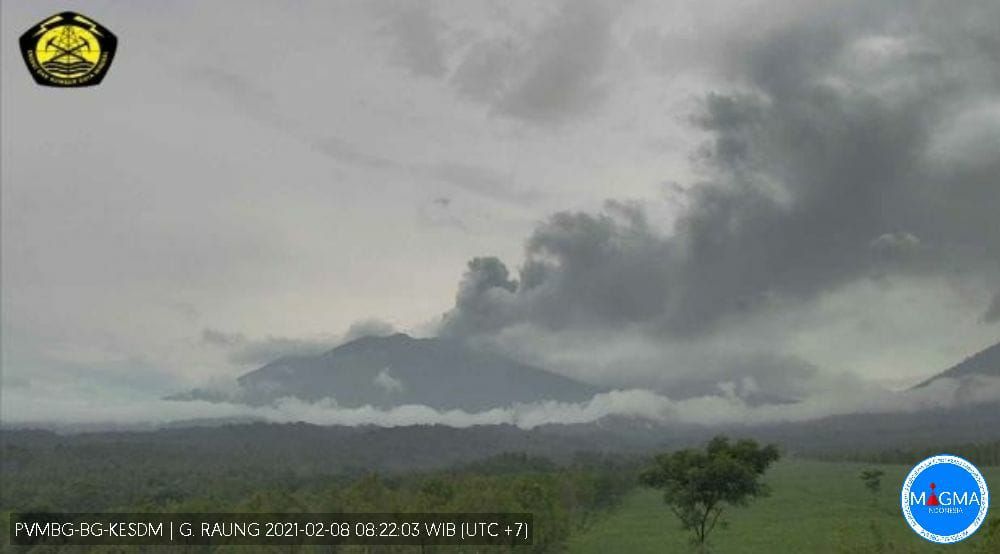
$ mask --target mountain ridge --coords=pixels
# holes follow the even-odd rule
[[[496,354],[475,349],[456,339],[415,338],[399,333],[393,335],[361,337],[317,355],[285,356],[237,378],[238,389],[234,397],[198,390],[168,398],[175,400],[232,400],[253,405],[263,405],[284,397],[294,397],[310,403],[331,397],[340,407],[355,408],[366,406],[386,408],[408,405],[422,405],[441,410],[481,411],[515,404],[545,401],[578,402],[588,400],[603,389]]]
[[[914,386],[911,390],[924,387],[941,378],[947,378],[958,379],[976,375],[994,377],[1000,377],[1000,341],[966,358],[961,362],[929,378]]]

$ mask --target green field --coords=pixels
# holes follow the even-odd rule
[[[899,490],[910,466],[819,462],[791,460],[777,463],[764,477],[773,490],[770,497],[757,500],[745,508],[734,509],[728,512],[729,527],[715,530],[711,539],[712,552],[724,553],[949,552],[986,552],[984,543],[986,524],[970,539],[955,545],[940,546],[929,543],[912,532],[902,518],[898,504]],[[634,552],[688,552],[693,550],[675,518],[663,503],[658,492],[648,489],[639,489],[626,497],[622,505],[606,517],[571,538],[569,551],[583,553]],[[885,471],[881,492],[876,498],[864,488],[858,477],[860,470],[875,466]],[[992,491],[1000,491],[1000,467],[981,468]],[[991,496],[990,522],[1000,517],[997,500]]]

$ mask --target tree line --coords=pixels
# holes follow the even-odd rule
[[[961,457],[978,466],[1000,466],[1000,441],[985,441],[944,446],[913,448],[897,448],[874,451],[861,450],[857,451],[847,450],[839,453],[820,456],[821,459],[829,461],[848,461],[878,464],[893,464],[912,465],[932,456],[945,453]]]
[[[93,467],[75,467],[72,459],[50,460],[37,466],[19,464],[15,479],[10,471],[5,472],[0,499],[3,511],[34,512],[272,513],[429,512],[462,513],[505,512],[533,513],[534,520],[533,546],[513,548],[518,551],[545,552],[560,551],[572,533],[581,530],[618,504],[623,495],[635,486],[638,466],[628,459],[598,454],[580,454],[565,465],[520,453],[508,453],[444,470],[431,471],[334,473],[328,475],[298,474],[296,467],[274,467],[257,475],[235,466],[232,475],[223,476],[211,463],[203,471],[186,465],[181,472],[162,473],[162,466],[130,465],[122,459],[95,472]],[[365,546],[344,545],[333,549],[337,552],[413,552],[415,547]],[[253,549],[260,551],[331,551],[331,547],[286,547]],[[141,547],[93,547],[76,549],[88,552],[144,551]],[[421,546],[418,552],[456,551],[452,548]],[[203,548],[205,552],[227,551],[226,547]],[[57,466],[61,473],[50,473]]]

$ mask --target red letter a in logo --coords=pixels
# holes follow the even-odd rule
[[[939,502],[937,497],[934,491],[935,487],[934,483],[930,483],[931,493],[926,503],[927,506],[938,506]]]

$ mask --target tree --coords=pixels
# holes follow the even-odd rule
[[[876,498],[880,490],[881,484],[881,479],[885,473],[881,470],[875,469],[867,469],[862,471],[859,476],[865,487],[873,494],[873,499]]]
[[[711,440],[704,449],[688,449],[657,455],[652,465],[642,472],[639,479],[643,485],[663,490],[665,502],[679,519],[684,529],[693,532],[692,542],[704,549],[708,535],[715,529],[726,506],[744,506],[753,498],[769,495],[769,488],[761,482],[761,477],[768,467],[780,457],[775,445],[760,446],[755,440],[741,440],[731,443],[728,438],[720,436]]]

